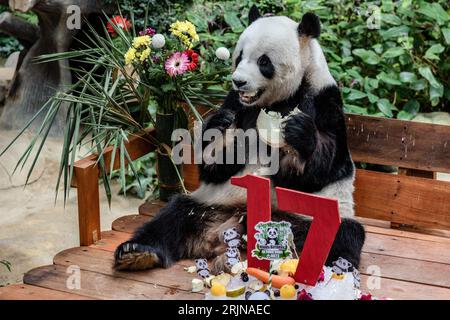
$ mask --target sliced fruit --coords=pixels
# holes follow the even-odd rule
[[[234,298],[239,296],[245,293],[246,288],[244,287],[246,286],[239,286],[241,287],[237,287],[230,289],[227,290],[226,295],[227,297],[231,297]]]
[[[199,292],[203,290],[204,286],[203,281],[199,279],[193,279],[192,282],[192,292]]]
[[[213,279],[211,280],[211,284],[213,285],[217,283],[219,283],[223,285],[225,287],[228,285],[231,280],[231,275],[226,273],[223,273],[218,275]]]
[[[296,294],[296,290],[294,286],[292,285],[283,285],[280,290],[280,297],[283,299],[290,299],[294,298]]]
[[[212,295],[217,297],[224,296],[228,293],[227,292],[226,288],[223,284],[219,283],[214,283],[211,288],[211,293]]]

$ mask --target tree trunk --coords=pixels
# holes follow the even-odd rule
[[[20,19],[6,16],[4,26],[0,26],[0,30],[12,35],[17,38],[23,43],[32,42],[35,36],[35,41],[28,50],[12,82],[3,113],[0,119],[0,127],[11,129],[22,128],[48,100],[58,91],[63,89],[72,83],[72,79],[68,61],[64,60],[46,63],[35,63],[34,59],[39,56],[45,54],[65,52],[69,50],[73,39],[79,29],[68,28],[68,20],[72,18],[73,11],[68,10],[69,6],[78,6],[81,17],[86,17],[93,13],[100,13],[102,9],[101,0],[9,0],[9,4],[12,10],[19,10],[25,12],[32,10],[38,16],[39,24],[39,32],[37,37],[32,27]],[[61,133],[64,127],[67,107],[63,105],[51,131],[55,134]]]

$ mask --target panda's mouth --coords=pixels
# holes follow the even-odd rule
[[[239,91],[239,95],[241,102],[245,103],[246,104],[251,104],[255,102],[261,97],[265,90],[266,89],[258,89],[260,90],[252,91]]]

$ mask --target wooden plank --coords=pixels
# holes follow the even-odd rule
[[[384,235],[384,234],[367,233],[365,244],[363,248],[363,252],[380,254],[406,258],[441,263],[446,264],[450,264],[450,246],[445,243],[440,243],[402,237]]]
[[[355,161],[378,164],[398,166],[411,169],[416,169],[428,171],[445,172],[450,173],[450,130],[450,126],[421,123],[417,122],[346,114],[347,123],[348,141],[352,156]]]
[[[196,276],[196,274],[190,274],[183,270],[187,266],[195,265],[195,262],[186,260],[180,262],[167,269],[158,268],[146,271],[132,272],[126,272],[116,271],[112,269],[114,260],[112,252],[86,247],[80,247],[66,250],[57,254],[54,258],[54,264],[64,266],[77,265],[83,270],[90,271],[121,278],[144,282],[145,283],[158,285],[178,289],[184,291],[190,292],[192,288],[191,282]]]
[[[156,285],[110,276],[103,274],[84,270],[80,270],[80,289],[69,289],[67,285],[68,278],[72,275],[67,273],[67,267],[56,265],[35,268],[24,275],[24,283],[69,293],[73,293],[98,299],[117,299],[142,300],[146,299],[159,300],[190,300],[201,299],[202,295],[189,293],[172,288],[168,288]]]
[[[17,284],[4,287],[0,287],[0,300],[91,300],[91,298],[85,296],[53,290],[31,285],[23,284]]]
[[[365,170],[357,170],[354,196],[356,207],[355,206],[357,216],[384,220],[392,222],[408,224],[424,227],[450,230],[450,183],[445,181],[440,181],[415,177],[394,175],[385,173],[373,172]]]
[[[100,234],[100,209],[99,198],[98,175],[98,169],[93,160],[88,162],[83,162],[83,165],[74,166],[74,175],[77,179],[78,210],[79,228],[80,245],[85,246],[90,245],[99,240]]]
[[[366,232],[386,235],[414,239],[424,240],[432,242],[436,242],[445,244],[450,245],[450,238],[433,235],[402,230],[391,229],[389,228],[365,225]]]
[[[361,290],[364,292],[369,292],[374,296],[379,298],[384,297],[397,300],[450,300],[450,289],[420,284],[397,280],[382,278],[380,280],[380,288],[368,288],[368,284],[374,283],[365,275],[361,275]]]
[[[166,205],[166,203],[162,201],[158,200],[154,200],[146,202],[139,207],[139,214],[142,215],[150,216],[152,217],[156,215],[160,209]]]
[[[450,288],[450,265],[432,262],[410,259],[370,253],[363,253],[361,259],[360,271],[362,274],[371,275],[371,267],[378,267],[380,272],[380,276],[386,278],[442,287]]]
[[[90,246],[90,247],[102,250],[109,251],[116,251],[114,250],[118,247],[117,246],[124,242],[129,240],[132,236],[128,233],[119,232],[115,231],[105,231],[107,232],[102,232],[102,235],[101,240]]]
[[[112,230],[128,233],[132,233],[138,228],[142,226],[143,224],[152,219],[153,218],[145,215],[127,215],[129,216],[124,216],[117,219],[112,223]]]

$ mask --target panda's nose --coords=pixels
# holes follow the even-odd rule
[[[240,88],[248,83],[247,82],[247,81],[236,80],[234,79],[232,80],[236,87]]]

